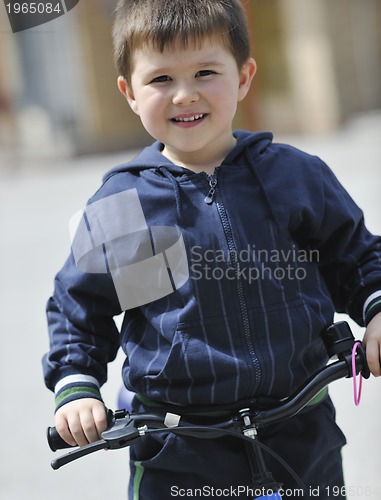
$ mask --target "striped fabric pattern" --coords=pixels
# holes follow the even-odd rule
[[[368,299],[366,301],[364,305],[364,324],[367,326],[372,319],[373,319],[375,315],[381,312],[381,290],[379,290],[370,295]]]
[[[99,388],[99,384],[95,378],[91,376],[81,375],[72,375],[61,379],[55,388],[55,397],[56,411],[65,404],[78,399],[89,398],[93,398],[102,401],[102,399]]]
[[[43,361],[47,387],[55,390],[58,407],[85,396],[101,400],[99,388],[107,379],[107,365],[114,359],[120,345],[126,355],[122,378],[129,389],[154,401],[185,405],[220,405],[258,397],[283,398],[290,394],[314,372],[328,361],[320,333],[333,321],[335,311],[348,313],[358,324],[367,324],[381,308],[381,259],[381,239],[367,231],[362,213],[324,162],[286,145],[271,144],[271,134],[253,134],[237,131],[237,145],[218,170],[212,203],[204,203],[210,188],[210,178],[204,173],[197,174],[172,164],[166,164],[158,143],[146,149],[132,163],[119,167],[108,175],[90,203],[124,190],[136,189],[148,226],[172,226],[181,229],[188,254],[190,278],[179,290],[154,302],[126,311],[120,333],[112,318],[122,312],[110,276],[80,273],[71,257],[56,277],[54,294],[47,305],[51,347]],[[302,259],[314,251],[315,259]],[[247,248],[254,251],[247,259]]]

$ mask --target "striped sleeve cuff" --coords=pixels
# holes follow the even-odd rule
[[[102,399],[99,388],[99,383],[94,377],[83,375],[70,375],[60,380],[55,387],[55,397],[56,411],[66,404],[72,401],[85,398],[93,398],[103,402]]]
[[[380,312],[381,312],[381,290],[376,292],[375,292],[369,296],[364,305],[363,312],[364,323],[366,327],[374,316]]]

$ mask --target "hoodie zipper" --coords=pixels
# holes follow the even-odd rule
[[[249,352],[254,366],[256,378],[256,385],[258,389],[261,379],[261,373],[258,359],[255,352],[251,336],[250,324],[247,306],[243,286],[239,272],[239,264],[236,259],[237,251],[230,222],[224,205],[223,205],[220,195],[217,199],[218,185],[218,168],[216,168],[215,172],[210,176],[206,174],[210,188],[205,200],[205,204],[212,205],[215,198],[216,198],[216,208],[221,220],[225,237],[227,242],[229,254],[231,258],[233,266],[236,272],[236,284],[241,314],[243,322],[244,334]]]
[[[208,178],[209,186],[210,188],[208,193],[204,200],[206,204],[210,205],[213,203],[216,190],[217,186],[217,170],[215,170],[215,171],[211,176],[207,176]]]

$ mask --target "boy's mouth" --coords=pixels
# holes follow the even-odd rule
[[[197,122],[201,120],[207,116],[207,114],[203,113],[202,114],[198,114],[185,116],[181,116],[172,118],[171,119],[172,122],[181,124],[182,123],[192,123]]]

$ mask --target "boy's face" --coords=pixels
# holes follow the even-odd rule
[[[232,134],[232,121],[236,111],[237,103],[246,96],[256,69],[254,60],[249,59],[240,71],[232,54],[218,41],[206,40],[200,47],[194,48],[192,43],[188,48],[166,49],[162,52],[153,50],[147,46],[140,49],[135,53],[134,64],[130,85],[122,78],[117,79],[119,88],[126,97],[133,111],[140,116],[142,123],[150,135],[164,144],[163,154],[175,163],[197,170],[207,166],[217,166],[234,146],[235,140]]]

